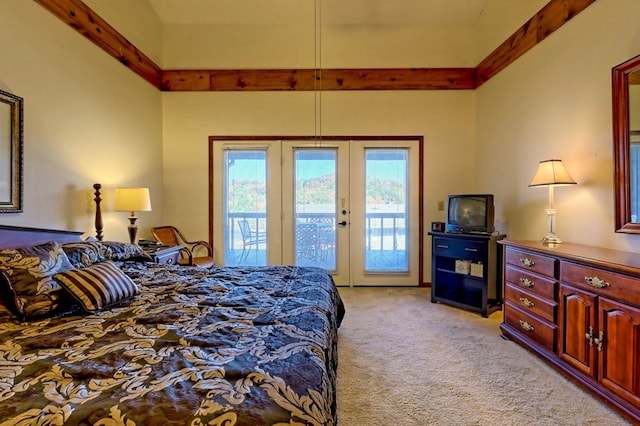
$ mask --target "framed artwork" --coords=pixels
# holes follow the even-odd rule
[[[0,213],[11,213],[22,212],[23,188],[23,99],[7,92],[0,91]]]

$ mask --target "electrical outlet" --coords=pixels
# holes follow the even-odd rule
[[[438,201],[437,205],[438,207],[438,211],[443,211],[445,210],[444,201]]]

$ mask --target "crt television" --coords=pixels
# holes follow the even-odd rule
[[[447,223],[446,228],[447,232],[462,233],[485,233],[489,234],[494,232],[494,198],[492,194],[467,194],[463,195],[449,195],[447,205]]]

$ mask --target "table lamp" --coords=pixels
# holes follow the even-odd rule
[[[562,243],[555,232],[555,216],[557,211],[554,205],[554,186],[576,184],[565,168],[561,160],[553,159],[549,160],[540,161],[538,169],[533,179],[528,187],[544,186],[548,186],[549,190],[549,204],[546,210],[548,219],[548,230],[546,236],[541,240],[543,244],[549,245]]]
[[[116,188],[114,198],[114,209],[117,211],[130,211],[128,230],[131,244],[135,244],[137,229],[135,211],[152,211],[151,206],[149,192],[148,188]]]

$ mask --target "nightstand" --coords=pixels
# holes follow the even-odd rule
[[[151,256],[154,262],[164,264],[178,264],[181,257],[180,251],[184,249],[184,247],[180,245],[176,246],[170,246],[148,247],[144,247],[145,252]]]

